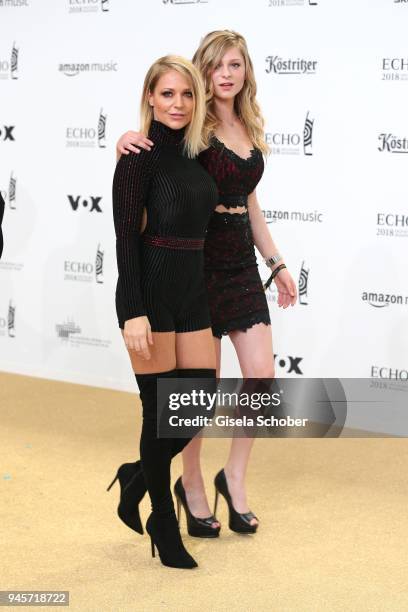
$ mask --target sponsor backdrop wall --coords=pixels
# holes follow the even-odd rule
[[[272,150],[258,193],[268,226],[299,286],[299,305],[284,311],[276,306],[276,289],[268,290],[278,376],[408,378],[408,291],[406,269],[408,238],[408,130],[406,109],[408,101],[408,1],[389,0],[57,0],[0,0],[0,188],[6,202],[4,223],[5,247],[0,266],[0,368],[7,371],[134,391],[135,384],[117,324],[114,303],[116,279],[115,244],[111,207],[111,185],[115,162],[115,142],[123,131],[138,128],[139,97],[145,72],[154,59],[171,51],[191,58],[202,36],[211,29],[230,28],[245,34],[255,66],[260,102],[266,119],[265,136]],[[236,376],[240,370],[228,338],[224,340],[223,375]],[[267,270],[260,260],[261,277],[267,278]]]

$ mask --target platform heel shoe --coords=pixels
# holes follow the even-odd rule
[[[176,517],[174,514],[169,517],[161,517],[157,518],[153,512],[149,517],[146,523],[146,530],[150,537],[151,545],[152,557],[155,557],[155,548],[157,547],[161,563],[165,566],[182,569],[192,569],[198,566],[196,562],[184,547],[181,537]]]
[[[189,509],[184,488],[181,477],[179,477],[174,486],[174,492],[177,503],[177,519],[180,526],[180,518],[181,504],[183,507],[186,515],[187,525],[187,531],[190,536],[204,538],[215,538],[219,536],[220,526],[216,527],[212,527],[213,522],[218,522],[214,515],[204,518],[199,518],[194,516]]]
[[[116,475],[106,490],[109,491],[115,482],[119,479],[120,489],[120,500],[117,511],[119,517],[129,528],[143,535],[144,532],[140,517],[138,505],[146,493],[146,487],[140,460],[133,463],[126,463],[121,465],[118,470]]]
[[[246,513],[238,513],[233,506],[231,496],[229,492],[226,478],[223,468],[215,477],[214,482],[215,490],[214,516],[216,513],[219,494],[223,496],[228,506],[229,516],[229,528],[236,533],[256,533],[258,525],[251,525],[250,520],[254,519],[258,520],[256,516],[250,511]]]

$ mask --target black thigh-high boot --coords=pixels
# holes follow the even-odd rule
[[[204,391],[211,393],[216,393],[216,369],[196,368],[178,368],[178,377],[184,379],[205,379],[196,385],[191,384],[194,388],[198,387],[203,388]],[[173,448],[172,452],[174,456],[183,450],[186,445],[190,442],[192,438],[175,438],[173,442]],[[214,416],[215,408],[210,411],[205,411],[206,416],[210,417]],[[196,432],[196,433],[200,433],[198,427]]]
[[[177,369],[170,372],[150,374],[136,374],[136,379],[139,387],[143,410],[143,420],[140,447],[141,462],[145,481],[151,500],[152,512],[147,521],[146,528],[151,538],[152,552],[154,556],[154,544],[158,549],[160,558],[163,564],[171,567],[184,568],[192,568],[198,565],[185,549],[180,534],[170,488],[170,466],[173,453],[173,438],[157,438],[157,414],[158,408],[157,382],[159,378],[177,378]],[[159,407],[160,411],[164,407]]]
[[[202,518],[195,517],[191,512],[188,505],[186,494],[181,475],[177,480],[174,486],[174,492],[177,503],[177,514],[179,522],[180,520],[180,510],[182,505],[186,514],[187,526],[187,530],[190,536],[205,538],[214,538],[219,536],[220,526],[213,526],[217,521],[214,515]],[[191,379],[191,385],[189,380],[184,381],[180,386],[180,390],[184,392],[190,392],[194,389],[203,391],[212,395],[216,393],[217,388],[216,369],[190,369],[178,369],[179,379]],[[191,438],[179,438],[174,440],[173,453],[180,452],[189,443]],[[214,402],[213,407],[207,411],[206,406],[203,410],[199,409],[197,413],[212,418],[215,413],[216,402]],[[192,435],[198,435],[199,429],[197,426],[192,433]]]
[[[115,481],[119,479],[121,492],[120,501],[118,508],[118,514],[122,521],[129,527],[138,533],[143,534],[143,530],[138,507],[147,490],[143,471],[140,460],[132,463],[126,463],[120,466],[114,479],[109,486],[108,491]],[[153,403],[156,407],[156,387],[158,374],[135,375],[140,382],[140,391],[142,403],[149,403],[149,396],[153,397]],[[185,369],[181,370],[174,370],[160,374],[160,378],[174,378],[178,377],[189,378],[206,378],[211,379],[205,383],[208,384],[214,378],[215,382],[215,370],[209,369]],[[174,438],[170,444],[171,459],[180,452],[190,442],[191,438]],[[152,429],[156,430],[156,423],[152,423]]]

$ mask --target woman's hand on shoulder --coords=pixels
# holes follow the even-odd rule
[[[154,143],[149,139],[141,132],[128,131],[122,135],[118,141],[116,146],[118,158],[121,154],[128,155],[129,151],[139,154],[140,152],[140,148],[150,151]]]
[[[128,350],[134,350],[143,360],[149,360],[151,357],[149,345],[153,345],[153,339],[150,324],[147,316],[140,316],[125,321],[123,337]]]

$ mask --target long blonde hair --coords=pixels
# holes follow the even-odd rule
[[[201,41],[200,45],[195,53],[192,61],[202,74],[204,81],[207,104],[207,112],[203,132],[203,138],[207,146],[219,123],[215,114],[214,95],[212,80],[212,72],[223,56],[230,48],[235,47],[241,52],[245,63],[245,80],[242,88],[235,98],[235,111],[245,127],[253,145],[261,150],[264,155],[269,154],[269,148],[265,142],[264,131],[264,121],[256,97],[257,89],[252,62],[249,55],[246,42],[243,36],[233,30],[221,30],[208,33]]]
[[[202,136],[206,113],[205,92],[203,82],[201,75],[195,66],[188,60],[180,56],[172,55],[168,55],[160,58],[154,62],[147,72],[144,82],[140,109],[141,129],[144,134],[148,134],[154,116],[152,107],[149,103],[149,94],[153,93],[158,81],[162,75],[171,70],[174,70],[178,72],[189,80],[193,94],[194,104],[191,121],[186,127],[184,138],[184,145],[187,155],[192,158],[196,156],[205,146]]]

